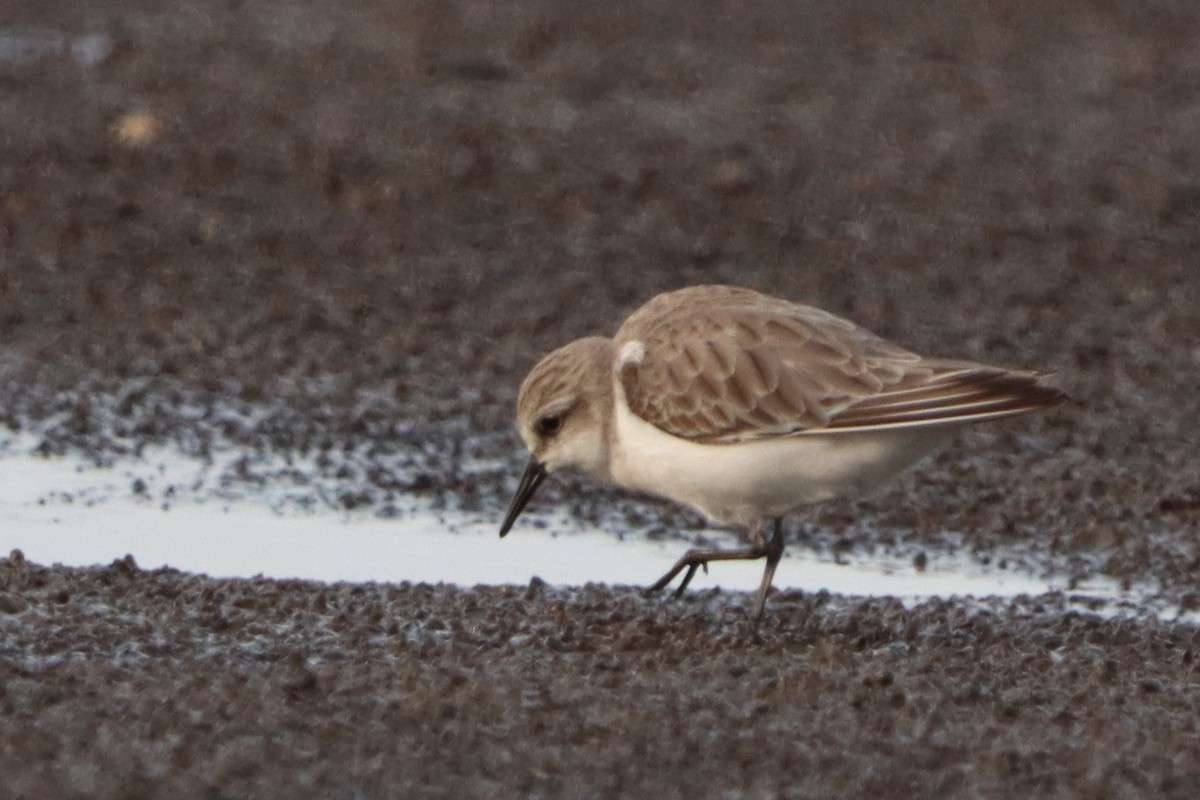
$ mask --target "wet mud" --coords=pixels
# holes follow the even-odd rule
[[[706,594],[664,604],[626,588],[483,587],[472,590],[426,585],[331,585],[265,580],[214,581],[170,571],[143,572],[127,560],[90,570],[46,569],[12,557],[0,564],[0,633],[4,641],[1,748],[7,797],[252,797],[725,796],[981,796],[1192,797],[1200,777],[1197,687],[1200,682],[1200,628],[1110,620],[1063,610],[1060,597],[1022,598],[993,608],[934,600],[908,610],[895,600],[855,601],[823,594],[777,596],[757,630],[745,622],[745,598]]]
[[[305,458],[318,502],[385,516],[403,514],[408,498],[500,516],[523,459],[510,422],[517,385],[540,354],[577,336],[606,331],[657,291],[700,282],[737,283],[827,308],[920,352],[1049,370],[1074,401],[1053,413],[976,428],[925,466],[866,500],[820,506],[796,521],[790,545],[831,553],[965,551],[984,561],[1012,552],[1028,568],[1156,585],[1164,601],[1195,611],[1200,590],[1200,194],[1198,10],[1192,2],[1022,2],[654,4],[304,2],[253,4],[8,1],[0,18],[0,426],[36,437],[35,452],[107,463],[164,442],[200,458],[231,451],[229,482],[272,482],[276,456]],[[0,797],[715,796],[1195,796],[1200,782],[1195,627],[1159,618],[1105,619],[1069,608],[1053,595],[998,605],[776,595],[758,632],[748,631],[740,595],[695,593],[676,603],[648,602],[622,587],[476,589],[216,580],[119,564],[97,569],[47,568],[14,558],[0,567]],[[565,476],[544,486],[535,505],[567,507],[582,525],[660,536],[690,535],[704,527],[692,514]]]

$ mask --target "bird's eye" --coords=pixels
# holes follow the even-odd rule
[[[560,430],[562,422],[561,417],[557,415],[547,415],[540,418],[537,422],[537,430],[540,435],[545,436],[551,436],[555,434]]]

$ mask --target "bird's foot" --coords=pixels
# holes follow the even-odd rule
[[[702,567],[707,575],[709,561],[736,560],[754,560],[764,557],[766,554],[761,546],[755,545],[749,547],[732,550],[702,549],[693,549],[686,552],[666,574],[645,590],[644,594],[648,596],[666,588],[681,571],[687,570],[679,586],[671,595],[675,598],[681,597],[698,570]]]

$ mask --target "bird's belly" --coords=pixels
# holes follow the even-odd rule
[[[943,446],[954,432],[951,426],[798,435],[730,444],[702,444],[672,436],[635,416],[618,400],[610,467],[613,480],[623,486],[652,493],[695,507],[711,519],[728,524],[752,524],[765,517],[780,516],[813,502],[864,495]]]

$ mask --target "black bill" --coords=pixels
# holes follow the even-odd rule
[[[500,537],[504,537],[508,533],[515,521],[547,475],[546,467],[531,457],[512,500],[499,532]]]

